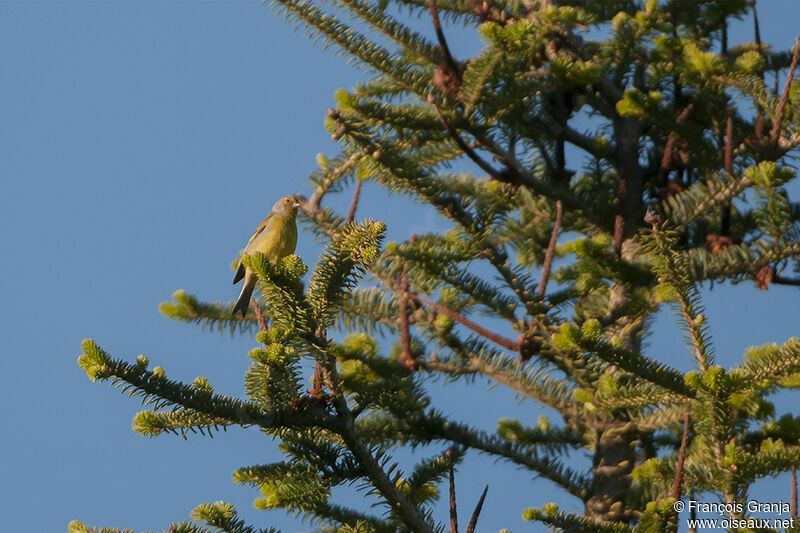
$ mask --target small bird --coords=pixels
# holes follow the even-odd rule
[[[243,252],[245,255],[257,252],[263,253],[271,261],[275,263],[282,258],[293,253],[295,249],[297,240],[297,228],[295,220],[299,203],[294,197],[286,196],[276,202],[267,216],[258,227],[249,240]],[[240,260],[233,282],[234,285],[244,278],[244,284],[232,313],[240,311],[242,316],[246,315],[252,293],[257,281],[257,275],[246,268]]]

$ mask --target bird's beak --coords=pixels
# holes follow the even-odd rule
[[[295,208],[299,208],[301,205],[298,201],[294,201],[296,202],[291,205]]]

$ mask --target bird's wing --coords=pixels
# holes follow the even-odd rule
[[[249,240],[245,248],[245,250],[257,239],[259,235],[263,232],[272,216],[271,212],[261,223],[255,231]]]
[[[272,216],[271,212],[261,223],[250,238],[245,248],[245,254],[250,246],[262,233],[266,227],[268,222]],[[241,261],[239,264],[233,280],[233,284],[235,284],[239,281],[244,278],[245,274],[245,267]]]

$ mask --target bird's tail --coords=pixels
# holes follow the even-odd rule
[[[257,280],[256,276],[252,276],[252,279],[246,279],[236,303],[231,314],[235,315],[237,311],[241,312],[242,318],[246,315],[254,288]]]

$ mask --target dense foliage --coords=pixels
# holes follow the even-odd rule
[[[770,395],[800,386],[800,340],[751,348],[732,369],[717,366],[698,287],[705,282],[754,283],[765,291],[800,284],[800,205],[790,200],[786,185],[797,177],[787,161],[800,143],[800,84],[793,82],[798,52],[773,51],[761,43],[756,18],[754,42],[728,44],[728,21],[755,17],[755,3],[743,1],[477,0],[337,0],[324,5],[302,0],[274,0],[281,13],[365,65],[374,76],[349,91],[340,91],[325,124],[342,149],[334,158],[319,157],[312,196],[300,197],[306,225],[329,245],[310,277],[297,255],[273,264],[259,255],[244,258],[261,280],[264,323],[245,380],[246,399],[217,395],[205,378],[186,384],[170,380],[143,357],[133,364],[116,359],[88,340],[79,361],[91,379],[117,384],[152,407],[136,416],[133,427],[143,435],[210,431],[238,424],[280,439],[285,461],[240,468],[233,479],[260,489],[258,508],[285,508],[327,531],[434,532],[458,526],[441,522],[449,507],[439,490],[468,451],[477,450],[550,480],[583,503],[584,514],[570,514],[543,500],[523,515],[564,531],[667,531],[676,526],[673,502],[692,492],[730,503],[743,502],[753,481],[793,469],[800,459],[800,418],[775,412]],[[482,376],[559,412],[560,421],[502,419],[493,433],[450,418],[430,404],[425,384],[440,374],[455,379]],[[384,225],[375,221],[353,222],[364,180],[433,207],[452,224],[450,231],[415,235],[381,249]],[[685,373],[662,363],[642,347],[653,317],[664,306],[673,306],[685,330],[695,370]],[[205,303],[181,291],[161,310],[176,319],[245,333],[259,329],[257,315],[233,316],[231,303]],[[176,531],[250,531],[230,505],[219,503],[196,507],[192,523],[175,524]],[[474,58],[452,57],[441,21],[477,28],[485,46]],[[344,507],[331,498],[332,487],[355,484],[386,504],[374,510]],[[393,452],[409,445],[436,452],[414,464],[396,465]],[[327,196],[355,192],[347,217],[325,206]],[[304,391],[303,360],[317,361],[314,387]],[[577,469],[572,458],[588,453],[593,458],[587,471]],[[396,340],[391,353],[380,353],[377,335]],[[430,27],[431,40],[402,21],[410,11],[415,28]],[[334,328],[350,334],[334,343],[327,331]],[[88,530],[75,521],[72,531]]]

